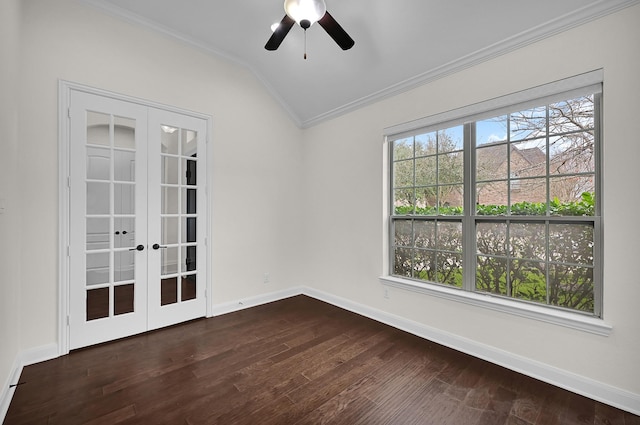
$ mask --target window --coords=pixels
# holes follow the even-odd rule
[[[439,285],[601,317],[601,244],[599,167],[601,83],[586,86],[478,112],[478,104],[468,116],[465,109],[434,118],[427,125],[387,135],[390,148],[390,275],[425,285]]]

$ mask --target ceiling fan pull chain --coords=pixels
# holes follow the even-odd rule
[[[308,59],[307,58],[306,48],[307,40],[307,32],[305,28],[304,33],[304,60]]]

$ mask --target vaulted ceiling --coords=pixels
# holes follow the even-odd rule
[[[301,127],[307,127],[384,97],[416,86],[639,2],[640,0],[390,0],[326,0],[327,9],[356,42],[351,50],[342,51],[319,25],[313,25],[307,32],[306,48],[308,59],[304,59],[304,31],[295,25],[277,51],[266,51],[263,46],[271,35],[270,26],[284,18],[283,0],[82,0],[105,12],[174,36],[183,41],[247,67],[255,74]]]

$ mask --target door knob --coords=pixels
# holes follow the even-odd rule
[[[161,249],[159,248],[165,249],[168,247],[166,246],[162,246],[156,243],[151,247],[155,250]]]
[[[138,245],[134,248],[129,249],[129,251],[135,251],[133,250],[142,251],[144,250],[144,245],[140,244],[141,245]]]

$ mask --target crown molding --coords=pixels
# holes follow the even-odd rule
[[[307,128],[356,110],[384,99],[394,96],[453,74],[532,44],[637,4],[640,4],[640,0],[601,0],[537,26],[438,67],[412,77],[381,90],[311,118],[302,121],[302,127]]]
[[[81,2],[110,16],[121,19],[136,26],[145,28],[176,40],[184,44],[210,55],[224,59],[232,63],[248,70],[253,74],[269,93],[286,112],[292,120],[299,128],[303,128],[303,123],[300,117],[295,113],[291,107],[262,75],[255,69],[237,56],[196,39],[188,35],[165,26],[122,8],[101,0],[80,0]]]
[[[304,119],[295,111],[257,70],[237,56],[133,13],[117,6],[100,0],[80,0],[81,2],[112,16],[120,18],[133,24],[150,29],[212,55],[220,57],[247,69],[251,72],[287,113],[295,124],[302,129],[308,128],[356,110],[382,100],[402,93],[482,63],[537,42],[640,3],[640,0],[600,0],[510,37],[483,48],[438,67],[432,69],[345,104],[312,117]]]

